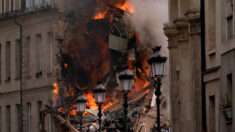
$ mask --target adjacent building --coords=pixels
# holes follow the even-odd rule
[[[60,9],[59,1],[51,0],[0,0],[0,132],[19,132],[20,122],[20,79],[19,81],[20,73],[20,67],[19,54],[20,44],[19,46],[20,32],[19,27],[15,22],[15,17],[18,24],[22,24],[23,29],[22,45],[23,55],[22,59],[23,67],[22,71],[23,79],[23,132],[39,132],[42,127],[40,124],[40,112],[45,109],[45,105],[51,105],[52,85],[56,80],[56,72],[55,68],[57,51],[55,37],[56,28],[55,27],[58,17],[57,13]],[[45,128],[47,132],[51,132],[54,130],[52,120],[50,115],[47,115],[45,119]]]
[[[169,23],[165,25],[164,29],[165,33],[168,38],[169,58],[170,93],[171,111],[171,127],[173,132],[235,132],[234,118],[235,118],[235,91],[234,79],[235,69],[234,65],[235,63],[235,35],[234,6],[234,1],[230,0],[200,0],[205,2],[201,4],[199,0],[169,0]],[[199,8],[204,6],[204,12],[202,15]],[[205,21],[202,20],[203,16],[205,16]]]

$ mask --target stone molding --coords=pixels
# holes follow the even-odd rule
[[[186,12],[185,15],[185,16],[188,21],[190,25],[190,35],[200,35],[201,33],[201,25],[200,14],[200,10],[190,10]]]
[[[173,24],[165,24],[163,30],[164,28],[164,32],[165,34],[168,38],[168,48],[177,48],[177,39],[178,31],[175,25]]]
[[[187,20],[188,19],[182,18],[178,18],[180,19],[177,19],[174,21],[174,25],[175,24],[178,31],[178,42],[188,42],[189,40],[189,24]]]

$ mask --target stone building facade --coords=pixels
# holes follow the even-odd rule
[[[234,65],[235,59],[235,41],[234,36],[235,22],[233,18],[235,12],[233,6],[235,1],[229,0],[203,0],[205,4],[201,4],[199,0],[169,0],[169,23],[164,26],[165,35],[168,37],[169,59],[170,92],[171,112],[171,127],[173,132],[235,132],[234,118],[235,118],[235,93],[234,77],[235,69]],[[200,17],[200,7],[204,5],[205,15],[205,25]],[[229,113],[232,112],[231,117],[226,119],[225,110]]]
[[[58,13],[61,9],[60,7],[62,2],[59,0],[43,0],[45,1],[37,0],[0,0],[0,132],[19,132],[20,122],[20,99],[19,62],[19,44],[20,34],[19,27],[16,25],[14,17],[17,12],[16,21],[22,25],[23,29],[22,59],[23,91],[23,132],[39,132],[42,127],[40,124],[40,112],[45,109],[45,105],[52,105],[52,85],[56,80],[56,55],[58,52],[55,39],[56,25],[58,18]],[[45,128],[47,132],[51,132],[54,131],[53,122],[50,115],[45,116]]]

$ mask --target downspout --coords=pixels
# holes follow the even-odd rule
[[[19,47],[19,64],[20,62],[19,67],[19,71],[20,87],[20,121],[19,119],[20,125],[20,131],[18,132],[23,132],[23,115],[22,108],[23,104],[22,95],[23,97],[22,92],[22,82],[23,84],[22,79],[22,26],[21,24],[17,22],[16,17],[17,19],[17,15],[15,13],[15,23],[19,28],[20,32]]]
[[[205,47],[205,2],[204,0],[200,0],[200,12],[201,28],[201,76],[202,92],[202,127],[203,131],[206,131],[207,130],[206,115],[206,97],[205,84],[203,80],[204,80],[204,74],[203,74],[206,70],[206,64]]]

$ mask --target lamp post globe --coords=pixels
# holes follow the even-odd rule
[[[134,75],[133,74],[128,68],[128,67],[119,75],[120,85],[121,89],[124,94],[124,101],[123,105],[124,109],[124,117],[123,130],[124,132],[128,132],[129,131],[127,119],[128,109],[128,92],[131,91],[132,85],[132,80],[134,79]]]
[[[98,104],[103,104],[104,103],[105,95],[105,90],[106,92],[104,85],[99,82],[98,84],[94,89],[95,102]]]
[[[165,61],[166,63],[167,57],[161,54],[160,49],[161,51],[161,46],[156,46],[158,47],[153,48],[153,53],[149,59],[148,61],[150,69],[150,77],[154,79],[155,93],[156,97],[157,113],[157,121],[156,119],[157,127],[157,131],[160,132],[161,132],[160,121],[160,104],[161,86],[161,78],[163,77],[164,67],[164,65]]]
[[[80,114],[81,113],[85,112],[87,99],[86,98],[84,95],[79,96],[76,100],[76,104],[77,110]]]
[[[76,100],[76,105],[78,113],[80,113],[81,116],[80,117],[81,121],[80,119],[80,131],[82,132],[82,127],[83,123],[82,118],[83,120],[83,113],[85,112],[87,99],[86,98],[84,95],[79,96]]]
[[[164,63],[166,62],[167,58],[166,56],[162,55],[160,51],[161,47],[162,46],[155,46],[157,47],[153,48],[153,54],[151,56],[148,61],[150,68],[150,75],[152,78],[159,77],[163,77],[164,67]]]
[[[101,118],[102,116],[102,111],[101,107],[104,102],[105,96],[105,90],[106,92],[104,85],[103,87],[103,83],[102,85],[100,81],[97,86],[94,88],[94,92],[95,100],[99,107],[98,106],[99,113],[98,111],[99,123],[99,132],[103,131],[101,130],[102,126],[101,124],[102,122]]]
[[[132,81],[134,77],[133,73],[128,69],[128,66],[119,76],[120,83],[121,87],[120,85],[122,91],[125,92],[129,92],[131,90],[132,86]]]

